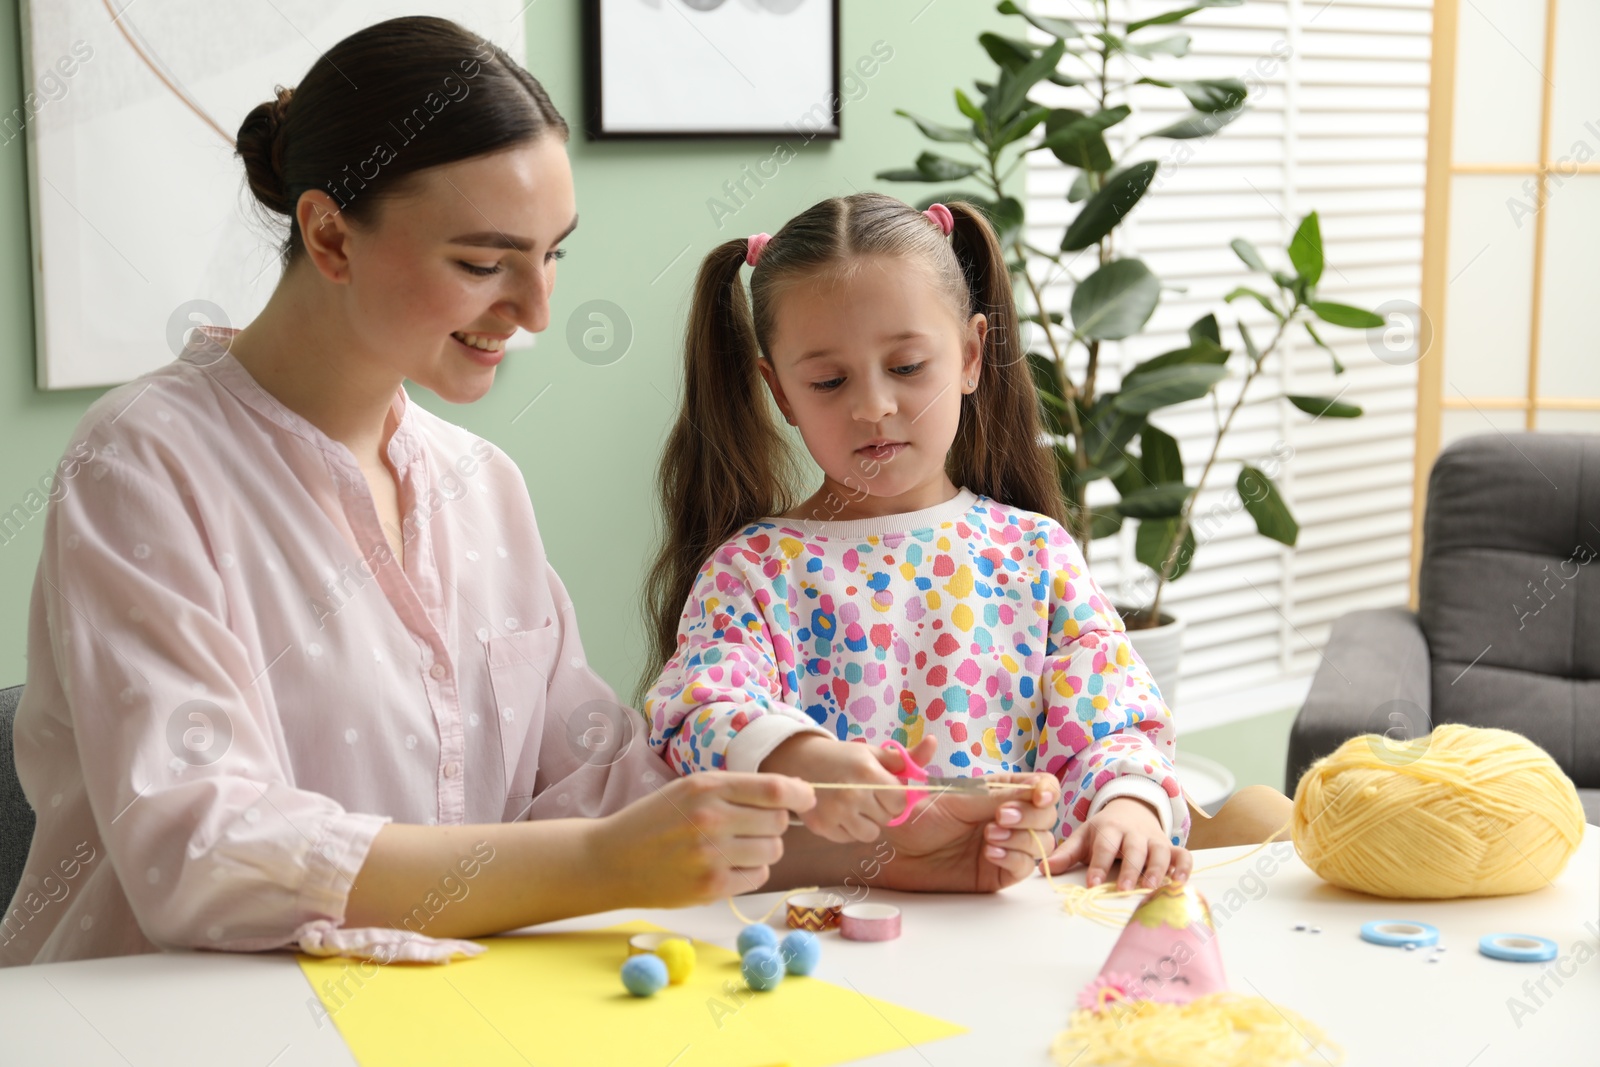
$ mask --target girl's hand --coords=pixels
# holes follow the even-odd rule
[[[713,771],[675,779],[650,796],[596,821],[594,843],[599,877],[627,889],[622,897],[637,907],[679,907],[697,905],[756,890],[768,879],[769,869],[783,854],[782,837],[789,825],[790,812],[805,813],[815,805],[815,795],[805,782],[771,774],[737,774]]]
[[[1110,800],[1049,856],[1048,864],[1051,874],[1060,874],[1083,862],[1089,864],[1085,883],[1092,887],[1104,881],[1113,862],[1120,856],[1122,863],[1117,885],[1120,890],[1131,890],[1138,884],[1146,888],[1156,888],[1170,872],[1175,881],[1185,881],[1192,867],[1192,855],[1187,849],[1172,845],[1162,831],[1160,820],[1149,804],[1133,797],[1121,796]]]
[[[898,755],[862,742],[846,742],[812,733],[793,736],[778,746],[761,764],[761,772],[797,777],[809,782],[850,783],[885,785],[900,784],[895,772],[903,769]],[[829,790],[816,791],[817,805],[800,816],[805,826],[817,835],[834,842],[873,841],[879,836],[880,828],[905,810],[906,793],[889,790]],[[937,740],[929,736],[910,752],[917,764],[925,763],[937,749]]]

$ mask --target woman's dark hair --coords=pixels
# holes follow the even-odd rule
[[[374,225],[380,202],[406,193],[408,177],[418,171],[506,148],[552,133],[566,141],[569,128],[538,81],[501,49],[448,19],[409,15],[381,22],[346,37],[318,59],[296,88],[277,87],[276,99],[253,107],[239,128],[235,143],[251,192],[264,209],[289,218],[289,233],[280,252],[286,267],[304,251],[295,212],[300,195],[311,189],[324,189],[355,224]]]
[[[1022,346],[1006,257],[987,218],[972,203],[950,202],[954,228],[948,239],[926,214],[886,194],[860,193],[819,202],[790,221],[772,237],[751,273],[749,301],[740,275],[747,257],[747,238],[732,239],[709,252],[699,271],[686,333],[684,402],[663,450],[658,476],[664,540],[646,579],[645,606],[650,646],[640,697],[675,651],[679,621],[699,570],[722,543],[754,520],[782,513],[794,496],[794,465],[788,442],[772,415],[757,361],[769,358],[780,294],[796,281],[829,274],[847,279],[865,256],[895,256],[928,268],[963,323],[980,311],[988,322],[978,388],[962,397],[958,428],[945,465],[953,483],[1005,504],[1046,515],[1065,526],[1065,510],[1052,453],[1042,445],[1039,401]]]

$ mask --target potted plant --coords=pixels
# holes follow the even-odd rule
[[[1135,557],[1148,568],[1144,603],[1117,605],[1131,637],[1170,705],[1175,694],[1182,623],[1161,609],[1164,586],[1186,573],[1197,547],[1195,503],[1217,465],[1221,444],[1255,379],[1293,328],[1329,352],[1336,375],[1344,369],[1317,331],[1316,322],[1363,330],[1384,325],[1372,312],[1319,299],[1316,289],[1325,266],[1316,212],[1303,218],[1286,250],[1290,270],[1272,269],[1249,241],[1234,240],[1232,250],[1249,268],[1271,279],[1266,291],[1242,286],[1225,300],[1249,299],[1266,311],[1276,326],[1260,346],[1243,322],[1235,322],[1241,351],[1226,348],[1214,313],[1193,322],[1184,346],[1142,361],[1110,389],[1100,379],[1102,345],[1135,336],[1145,328],[1159,301],[1163,283],[1140,259],[1117,253],[1118,227],[1151,188],[1161,162],[1126,159],[1142,141],[1210,138],[1247,109],[1248,88],[1238,79],[1163,80],[1121,77],[1113,64],[1117,56],[1186,55],[1190,37],[1169,30],[1202,8],[1240,5],[1244,0],[1192,0],[1165,14],[1134,21],[1113,21],[1108,0],[1094,0],[1091,21],[1038,16],[1006,0],[996,8],[1047,34],[1049,44],[988,32],[977,39],[997,68],[993,79],[953,92],[960,124],[939,123],[899,110],[942,150],[921,152],[912,167],[879,172],[881,180],[947,185],[970,180],[982,191],[951,190],[923,199],[922,208],[937,200],[967,199],[984,210],[1009,252],[1023,318],[1036,329],[1030,360],[1067,507],[1068,530],[1082,545],[1133,524]],[[1004,187],[1029,152],[1047,151],[1078,171],[1066,199],[1082,204],[1054,249],[1036,246],[1025,236],[1026,207]],[[1206,397],[1231,374],[1243,377],[1236,401],[1218,418],[1209,453],[1194,484],[1188,483],[1178,441],[1150,420],[1163,408]],[[1180,92],[1192,107],[1187,116],[1132,138],[1121,162],[1113,157],[1104,131],[1138,121],[1127,94],[1133,84],[1151,84]],[[1246,464],[1236,477],[1239,498],[1261,534],[1292,546],[1299,527],[1268,471]],[[1361,409],[1333,398],[1289,395],[1283,399],[1314,417],[1356,417]],[[1076,89],[1081,108],[1036,104],[1029,95],[1045,83]],[[1073,281],[1067,308],[1049,308],[1044,294],[1060,275]],[[1115,497],[1091,505],[1090,485],[1108,482]]]

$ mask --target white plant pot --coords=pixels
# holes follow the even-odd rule
[[[1184,621],[1162,612],[1160,625],[1151,628],[1128,630],[1128,636],[1135,651],[1152,675],[1162,698],[1169,710],[1175,711],[1181,659],[1181,638],[1185,625]],[[1130,613],[1117,609],[1125,616]]]

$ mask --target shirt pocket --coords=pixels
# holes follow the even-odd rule
[[[520,781],[516,777],[531,731],[537,739],[542,733],[550,675],[554,669],[559,633],[554,618],[538,628],[489,638],[484,642],[490,678],[507,798],[531,797],[537,768],[530,762]]]

